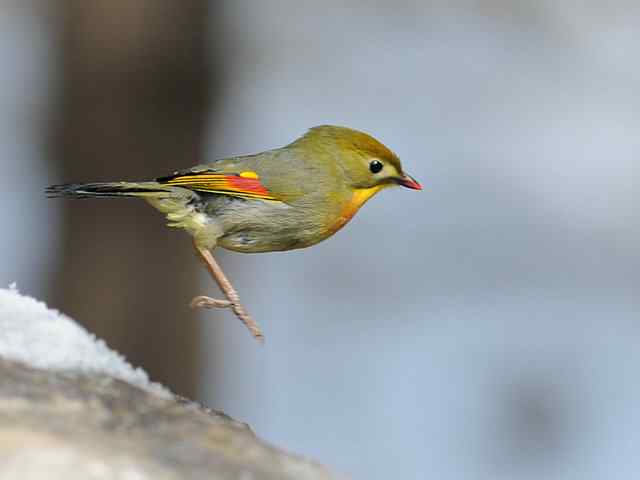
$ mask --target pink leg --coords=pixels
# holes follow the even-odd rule
[[[209,250],[199,246],[194,241],[194,245],[196,250],[205,263],[211,275],[228,300],[221,300],[215,299],[205,296],[198,296],[193,299],[189,305],[193,308],[231,308],[235,314],[242,322],[258,342],[264,342],[264,336],[259,326],[242,305],[238,294]]]

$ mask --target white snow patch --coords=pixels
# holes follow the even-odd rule
[[[19,293],[14,283],[7,289],[0,289],[0,357],[25,363],[35,368],[90,373],[103,373],[117,378],[156,394],[168,397],[172,394],[164,387],[157,383],[151,382],[146,372],[140,368],[135,368],[125,360],[123,356],[109,348],[103,340],[97,338],[70,318],[54,310],[48,309],[44,303]]]

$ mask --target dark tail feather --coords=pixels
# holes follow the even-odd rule
[[[77,199],[101,197],[112,197],[135,196],[139,197],[150,196],[159,193],[166,193],[171,190],[162,187],[161,185],[155,182],[141,182],[137,183],[127,182],[100,182],[96,183],[66,184],[49,186],[45,190],[47,196],[51,198],[56,197],[64,197]]]

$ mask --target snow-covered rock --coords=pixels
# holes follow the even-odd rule
[[[44,303],[19,293],[14,284],[7,289],[0,289],[0,358],[19,361],[35,368],[88,373],[102,373],[118,378],[159,395],[171,396],[170,392],[159,384],[150,382],[148,375],[140,368],[135,368],[126,361],[123,356],[109,348],[103,340],[97,338],[73,320],[57,311],[48,309]]]
[[[15,288],[0,290],[0,440],[0,479],[7,480],[108,480],[192,479],[249,480],[328,480],[338,478],[319,464],[284,452],[258,439],[249,427],[223,414],[174,396],[166,388],[150,382],[143,370],[133,368],[123,358],[68,317],[49,309],[42,303],[19,294]]]

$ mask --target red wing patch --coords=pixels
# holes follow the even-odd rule
[[[182,174],[172,177],[167,177],[157,180],[164,184],[184,187],[198,192],[213,193],[233,196],[242,198],[272,200],[277,200],[260,181],[258,175],[253,172],[242,172],[239,174],[226,174],[206,172],[200,173],[190,173]]]

